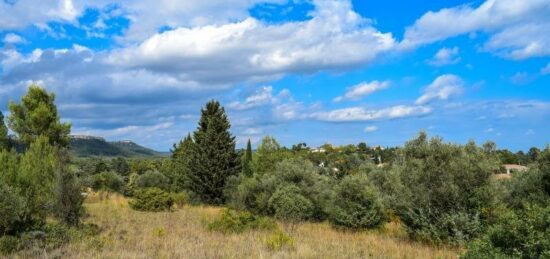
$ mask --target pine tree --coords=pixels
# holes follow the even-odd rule
[[[188,183],[187,178],[187,173],[189,170],[189,163],[194,143],[192,138],[189,133],[186,137],[177,144],[175,143],[172,151],[172,155],[171,168],[168,176],[170,179],[172,184],[172,188],[176,191],[183,191],[187,187],[186,184]]]
[[[193,138],[195,142],[191,152],[188,175],[189,185],[189,189],[195,193],[204,203],[213,204],[222,204],[224,201],[223,191],[225,187],[227,180],[230,176],[237,175],[240,169],[240,159],[235,150],[235,139],[229,131],[230,127],[230,123],[224,110],[221,106],[219,102],[212,100],[207,103],[204,109],[201,110],[201,117],[199,121],[197,130],[194,133]]]
[[[242,174],[249,177],[253,175],[252,164],[252,151],[250,139],[249,139],[247,143],[247,147],[242,159]]]
[[[55,103],[55,94],[46,92],[48,91],[35,85],[31,85],[26,95],[22,97],[20,105],[11,101],[9,105],[10,113],[8,120],[9,126],[17,135],[22,142],[28,147],[40,136],[47,136],[51,145],[58,147],[68,147],[70,144],[69,134],[70,134],[71,125],[67,123],[61,123],[60,118]]]
[[[9,149],[8,130],[4,122],[4,117],[1,111],[0,112],[0,150],[5,149]]]

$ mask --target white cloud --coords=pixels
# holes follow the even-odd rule
[[[356,100],[369,95],[375,92],[388,88],[390,85],[390,81],[383,81],[381,82],[376,80],[369,82],[362,82],[358,84],[347,89],[346,93],[342,96],[337,97],[333,100],[336,102],[339,102],[343,100]]]
[[[371,133],[374,132],[378,130],[378,127],[376,126],[368,126],[363,130],[367,133]]]
[[[464,84],[461,78],[455,75],[451,74],[446,74],[438,77],[429,85],[424,89],[423,95],[418,98],[415,103],[418,105],[426,104],[435,100],[447,100],[451,97],[462,93],[464,88]]]
[[[246,81],[263,81],[279,77],[288,73],[310,73],[325,70],[345,69],[370,62],[383,53],[392,50],[395,45],[395,41],[391,34],[380,32],[370,25],[368,20],[361,17],[352,10],[351,2],[345,1],[324,0],[315,2],[317,6],[310,20],[298,22],[291,22],[280,24],[267,24],[252,18],[233,23],[200,27],[182,27],[154,35],[139,45],[122,49],[113,53],[108,60],[112,64],[133,69],[144,69],[168,74],[206,84],[232,83]]]
[[[536,78],[526,72],[517,72],[509,78],[510,82],[517,85],[523,85],[527,84],[531,82]]]
[[[541,74],[545,75],[550,74],[550,63],[548,63],[545,67],[541,68]]]
[[[440,66],[455,64],[459,62],[461,58],[458,56],[459,52],[459,48],[458,47],[455,47],[451,48],[443,48],[437,51],[437,52],[432,59],[428,61],[428,64],[439,67]]]
[[[400,105],[379,109],[368,109],[361,107],[353,107],[341,109],[338,109],[326,112],[319,112],[313,113],[308,117],[322,121],[337,122],[366,121],[385,120],[424,115],[429,114],[432,110],[431,108],[422,106],[411,106]]]
[[[512,0],[487,0],[479,6],[463,5],[451,8],[445,8],[435,12],[431,11],[426,13],[411,26],[407,28],[401,46],[405,48],[409,48],[441,40],[460,35],[481,31],[486,32],[490,35],[489,39],[482,48],[508,58],[517,59],[523,59],[533,57],[550,55],[550,7],[547,0],[526,0],[522,1]]]
[[[6,34],[3,40],[4,43],[7,44],[19,44],[28,42],[25,39],[18,35],[14,33],[9,33],[7,34]]]
[[[76,18],[84,11],[84,5],[75,6],[72,0],[43,0],[39,1],[31,0],[20,0],[16,1],[0,1],[0,26],[0,30],[22,29],[30,25],[39,25],[43,26],[47,23],[52,21],[72,23],[76,21]]]
[[[259,89],[252,95],[248,97],[243,101],[245,102],[240,102],[236,101],[229,104],[229,108],[231,108],[237,110],[244,110],[264,105],[271,103],[273,99],[272,91],[272,87],[270,86],[264,86]]]

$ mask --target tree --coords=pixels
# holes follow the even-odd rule
[[[67,151],[61,152],[61,157],[57,172],[56,180],[54,213],[64,223],[75,226],[80,223],[80,219],[84,212],[83,206],[84,198],[82,195],[81,185],[75,174],[69,169],[67,165],[69,162],[69,155]]]
[[[257,173],[262,174],[267,172],[271,172],[275,169],[275,165],[279,162],[291,157],[292,153],[282,148],[275,138],[270,136],[265,136],[262,140],[258,147],[253,160],[253,164],[254,172]]]
[[[49,143],[54,146],[61,147],[69,147],[70,143],[69,137],[71,125],[67,123],[61,123],[56,107],[54,103],[55,99],[55,94],[46,92],[48,91],[35,85],[31,85],[26,95],[22,97],[20,105],[11,101],[9,105],[10,115],[7,121],[10,127],[28,148],[39,136],[45,136],[49,139]]]
[[[129,175],[130,171],[130,167],[128,163],[125,159],[121,157],[117,157],[111,161],[111,168],[118,174],[125,177]]]
[[[8,130],[6,126],[4,121],[4,117],[1,111],[0,112],[0,150],[5,149],[9,149],[9,145]]]
[[[170,180],[173,189],[177,191],[182,191],[186,188],[187,180],[187,173],[189,169],[189,163],[193,149],[194,141],[189,133],[184,139],[180,141],[177,145],[175,143],[172,152],[172,157],[169,172],[167,172],[167,175]]]
[[[231,176],[237,175],[240,169],[240,159],[235,150],[235,139],[229,131],[230,127],[230,123],[224,109],[219,102],[212,100],[207,103],[205,107],[201,110],[201,117],[199,121],[197,130],[193,133],[193,138],[195,142],[190,153],[188,177],[189,181],[189,189],[195,193],[201,201],[210,204],[221,204],[225,202],[223,192],[226,185],[227,179]]]
[[[250,139],[249,139],[247,143],[247,147],[245,152],[242,158],[242,174],[249,177],[253,175],[252,164],[252,151]]]

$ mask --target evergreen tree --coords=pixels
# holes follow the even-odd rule
[[[229,131],[230,127],[230,123],[224,109],[219,102],[212,100],[207,103],[204,109],[201,110],[201,117],[199,121],[197,130],[194,133],[193,138],[195,142],[192,149],[189,162],[188,181],[189,189],[195,193],[203,202],[210,204],[220,204],[224,202],[223,190],[229,177],[238,174],[240,165],[239,157],[235,150],[235,139]]]
[[[250,139],[249,139],[247,143],[247,147],[245,152],[242,158],[242,174],[249,177],[253,175],[252,164],[252,151]]]
[[[84,212],[83,204],[84,198],[81,194],[81,185],[75,174],[71,171],[67,165],[70,163],[70,157],[67,150],[61,150],[60,155],[59,164],[56,176],[55,191],[54,196],[55,194],[54,214],[64,223],[75,226],[80,223],[80,219]]]
[[[56,107],[54,103],[55,99],[55,94],[49,93],[45,90],[35,85],[31,85],[26,95],[22,97],[20,105],[11,101],[9,105],[10,113],[8,120],[9,126],[18,136],[23,143],[28,147],[34,140],[40,136],[47,136],[51,145],[59,147],[68,147],[70,144],[69,134],[70,134],[71,125],[67,123],[61,123]]]
[[[182,191],[186,188],[187,180],[187,173],[189,169],[189,163],[194,143],[192,138],[189,133],[185,138],[181,140],[178,144],[174,144],[172,151],[172,155],[171,166],[170,171],[167,176],[169,177],[172,185],[172,189],[176,191]]]
[[[0,150],[5,149],[9,149],[8,130],[4,122],[4,117],[1,111],[0,112]]]

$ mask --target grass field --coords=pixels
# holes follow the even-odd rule
[[[222,209],[217,207],[189,206],[170,212],[158,213],[138,212],[128,208],[127,199],[118,195],[101,196],[95,195],[87,199],[86,208],[89,215],[85,221],[99,225],[101,231],[100,235],[78,242],[69,244],[56,251],[42,254],[46,257],[87,258],[457,258],[458,251],[446,248],[438,248],[410,242],[397,224],[389,224],[382,230],[366,232],[350,232],[338,231],[323,223],[303,223],[292,227],[280,225],[294,240],[294,246],[275,251],[269,250],[264,241],[271,233],[267,231],[252,231],[239,234],[231,234],[227,235],[207,230],[205,222],[219,215]]]

